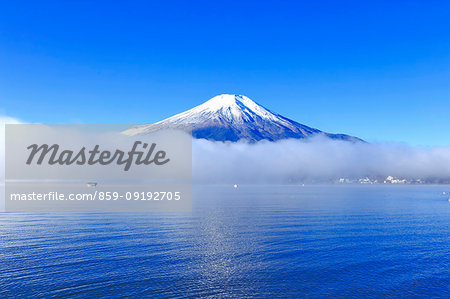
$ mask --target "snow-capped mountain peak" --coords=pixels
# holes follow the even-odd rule
[[[263,139],[273,141],[289,138],[303,138],[318,134],[321,134],[334,139],[339,139],[355,141],[360,139],[342,134],[331,134],[306,126],[274,113],[243,95],[227,94],[221,94],[194,108],[161,121],[153,125],[146,125],[136,126],[124,132],[125,134],[132,135],[143,134],[167,127],[184,129],[188,131],[192,130],[193,137],[222,141],[233,141],[244,140],[252,142],[258,141]]]
[[[277,118],[273,113],[256,103],[246,96],[230,94],[223,94],[214,97],[206,102],[183,113],[174,116],[159,122],[156,124],[160,124],[168,122],[181,123],[185,122],[190,119],[192,124],[202,120],[214,119],[218,119],[230,122],[231,123],[242,123],[250,121],[256,117],[269,120],[276,120]]]
[[[214,97],[203,104],[193,109],[198,110],[207,110],[213,112],[220,112],[226,114],[230,113],[232,115],[237,117],[241,116],[245,112],[250,112],[255,114],[263,118],[273,119],[273,114],[247,97],[242,95],[227,94],[223,94]]]

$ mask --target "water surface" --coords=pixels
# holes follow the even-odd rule
[[[365,296],[450,297],[450,201],[441,193],[450,191],[450,186],[243,186],[237,189],[227,186],[196,186],[194,190],[193,213],[86,213],[34,214],[0,213],[0,296],[69,296],[76,297],[121,296],[182,297],[290,297]]]

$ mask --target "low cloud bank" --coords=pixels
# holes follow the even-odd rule
[[[217,183],[281,183],[314,182],[326,182],[335,181],[341,178],[356,179],[365,177],[376,178],[384,178],[391,176],[408,179],[421,179],[427,182],[439,183],[450,182],[450,147],[437,147],[433,148],[413,147],[401,143],[381,144],[353,143],[317,137],[305,140],[296,140],[292,139],[275,142],[260,142],[255,144],[214,142],[205,140],[193,140],[193,174],[194,182]]]
[[[251,144],[240,142],[236,143],[207,141],[203,139],[194,139],[192,151],[193,157],[193,178],[196,183],[271,183],[334,182],[341,178],[350,179],[368,178],[382,180],[389,176],[411,180],[419,179],[429,183],[450,183],[450,147],[437,147],[431,148],[410,146],[401,143],[377,144],[347,142],[320,137],[302,140],[292,139],[273,142],[264,141]],[[18,119],[0,116],[0,185],[4,184],[4,125],[8,123],[22,123]]]
[[[4,165],[5,157],[5,124],[17,124],[22,123],[20,120],[12,117],[4,116],[0,116],[0,185],[4,184],[5,174],[5,169]]]
[[[22,122],[18,119],[6,116],[1,116],[0,114],[0,212],[4,212],[4,206],[5,182],[5,163],[4,165],[5,157],[5,124],[17,124]]]

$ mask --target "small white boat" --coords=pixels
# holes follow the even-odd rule
[[[96,187],[98,183],[96,182],[89,182],[85,184],[87,185],[85,186],[90,187]]]
[[[238,188],[238,185],[236,184],[235,183],[233,187],[235,188]]]

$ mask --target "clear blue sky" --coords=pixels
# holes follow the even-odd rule
[[[450,1],[201,1],[126,1],[44,2],[0,1],[0,114],[16,117],[31,122],[60,123],[151,123],[195,106],[220,93],[235,93],[244,94],[270,109],[302,123],[327,131],[351,134],[372,141],[401,141],[416,145],[450,145]]]

